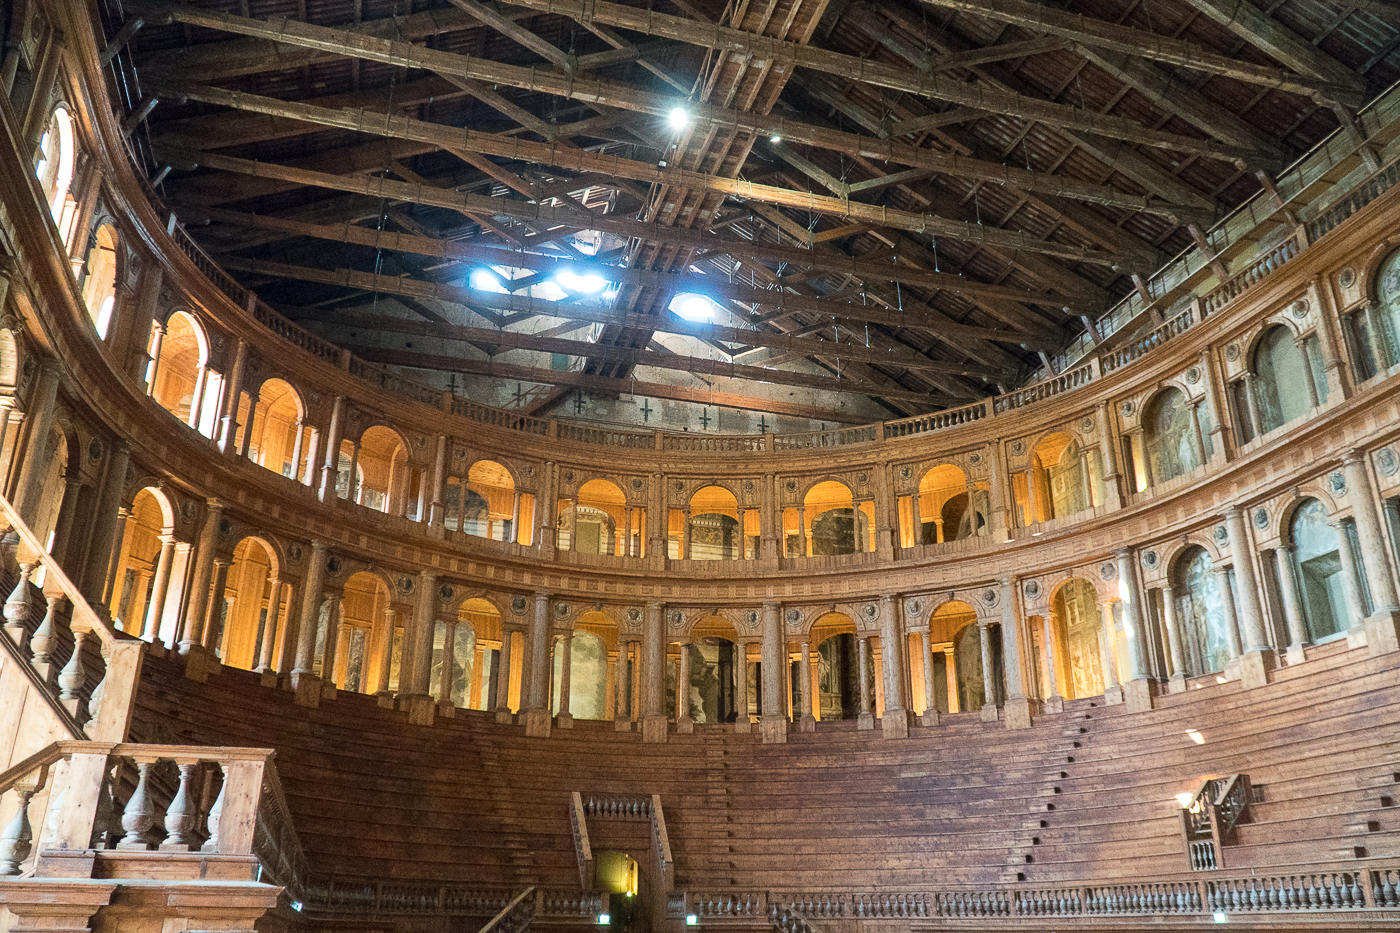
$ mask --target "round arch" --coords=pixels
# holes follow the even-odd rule
[[[446,495],[447,527],[477,537],[501,541],[514,541],[520,520],[520,504],[514,475],[506,466],[495,460],[483,459],[474,462],[469,468],[465,482],[459,477],[450,478]]]
[[[920,478],[917,495],[909,497],[908,516],[900,516],[911,532],[903,536],[910,545],[930,544],[958,540],[978,534],[986,527],[986,517],[979,512],[970,493],[971,487],[964,469],[954,464],[942,462],[927,469]]]
[[[611,555],[625,552],[620,537],[620,530],[626,526],[627,499],[622,489],[609,480],[596,477],[582,484],[573,499],[561,498],[558,504],[558,532],[560,550],[571,550],[586,554]]]
[[[864,502],[861,509],[856,509],[852,490],[843,482],[831,479],[815,481],[804,492],[802,510],[786,509],[784,515],[784,532],[789,541],[789,556],[794,553],[791,545],[795,543],[797,554],[811,556],[827,556],[855,553],[871,549],[872,512],[866,507],[872,503]]]
[[[173,642],[175,618],[164,624],[165,608],[158,604],[155,591],[158,585],[170,586],[168,567],[165,582],[157,578],[164,543],[172,533],[175,519],[174,509],[164,492],[154,486],[144,486],[137,489],[132,497],[117,564],[118,568],[111,601],[114,624],[127,633],[153,639],[165,636],[167,630]]]
[[[281,588],[273,585],[280,582],[280,565],[276,548],[260,534],[248,534],[236,542],[228,568],[224,590],[225,608],[214,616],[214,624],[218,629],[211,635],[211,643],[217,647],[219,656],[226,665],[250,670],[257,666],[265,639],[275,639],[276,633],[268,623],[275,625],[282,614],[273,610],[273,601],[281,598]]]
[[[246,416],[247,401],[240,401],[240,423],[245,425],[247,437],[238,441],[250,460],[281,475],[299,480],[307,474],[306,461],[308,450],[307,438],[312,429],[305,425],[305,405],[300,392],[291,384],[281,378],[271,377],[262,382],[252,397],[257,400],[250,420]]]
[[[409,464],[409,447],[402,433],[394,427],[377,424],[365,428],[357,442],[343,441],[337,480],[337,491],[342,497],[376,511],[416,518],[421,490],[421,472]]]
[[[1361,607],[1352,605],[1353,598],[1347,590],[1355,588],[1345,576],[1356,572],[1345,564],[1348,555],[1343,551],[1340,535],[1347,532],[1333,524],[1326,504],[1319,498],[1308,497],[1291,504],[1281,519],[1289,549],[1287,557],[1302,611],[1309,641],[1314,643],[1342,636],[1350,626],[1348,620],[1361,617],[1364,613]]]
[[[823,614],[812,621],[809,632],[810,649],[814,670],[810,672],[811,680],[810,691],[814,698],[813,713],[818,720],[845,720],[858,718],[861,710],[859,664],[859,645],[856,622],[848,614],[833,611]],[[867,690],[874,670],[867,657]]]
[[[72,200],[69,195],[76,164],[76,142],[72,117],[66,104],[60,103],[53,111],[42,135],[36,155],[35,174],[39,181],[55,222],[59,224],[61,234],[64,229],[66,208]]]
[[[1313,406],[1311,395],[1312,376],[1299,345],[1299,337],[1291,323],[1272,321],[1264,326],[1255,337],[1249,354],[1250,368],[1255,377],[1251,382],[1254,400],[1254,410],[1259,415],[1258,434],[1265,434],[1307,415]]]
[[[338,610],[334,636],[329,631],[330,613],[324,605],[318,616],[315,657],[319,660],[318,670],[325,680],[328,672],[338,688],[354,692],[373,693],[382,677],[372,678],[371,674],[379,674],[389,634],[383,624],[393,593],[385,574],[377,568],[362,568],[350,573],[345,580]]]
[[[1104,694],[1103,652],[1101,646],[1102,619],[1098,590],[1094,583],[1080,577],[1071,577],[1058,584],[1051,596],[1048,635],[1049,663],[1055,667],[1057,684],[1065,698],[1077,699]]]
[[[1171,480],[1203,465],[1205,454],[1202,427],[1198,425],[1186,394],[1177,386],[1166,386],[1154,393],[1143,407],[1142,423],[1144,430],[1143,442],[1149,471],[1153,481],[1159,483]]]
[[[1093,496],[1089,483],[1092,471],[1086,467],[1083,447],[1070,432],[1054,431],[1041,438],[1032,449],[1025,481],[1025,501],[1023,506],[1032,523],[1072,515],[1092,506]]]
[[[981,643],[975,607],[960,599],[950,599],[942,602],[931,611],[928,621],[933,679],[935,708],[942,712],[953,713],[981,709],[984,694]],[[916,680],[922,685],[922,664],[912,665]],[[922,638],[920,638],[918,657],[922,657]]]
[[[208,388],[209,341],[204,327],[191,312],[178,310],[171,313],[164,324],[153,323],[150,352],[152,359],[148,392],[155,401],[182,421],[193,427],[199,427],[204,421],[202,410]]]
[[[83,276],[81,284],[82,297],[90,320],[100,339],[106,339],[115,306],[118,265],[118,235],[115,227],[109,220],[104,220],[93,230],[83,266]]]
[[[564,639],[569,638],[569,714],[573,719],[600,720],[608,718],[609,651],[617,642],[617,624],[611,616],[599,609],[580,614],[575,620],[572,631],[555,635],[552,663],[553,692],[552,710],[556,715],[560,712],[563,690]]]
[[[699,560],[718,560],[741,559],[745,552],[738,499],[732,491],[723,485],[712,484],[700,488],[693,493],[688,504],[689,524],[686,530],[687,558]]]

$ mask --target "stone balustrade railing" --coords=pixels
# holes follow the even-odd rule
[[[693,915],[704,922],[749,925],[760,918],[783,919],[795,930],[827,921],[913,919],[925,922],[995,918],[1050,918],[1172,916],[1207,918],[1216,913],[1329,912],[1395,919],[1400,908],[1400,866],[1364,863],[1274,871],[1263,869],[1238,877],[1202,876],[1029,888],[1009,884],[1001,887],[919,892],[677,892],[668,900],[668,913],[674,917]]]

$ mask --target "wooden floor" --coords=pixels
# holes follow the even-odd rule
[[[430,727],[409,726],[403,713],[379,708],[372,697],[345,694],[315,710],[298,709],[287,692],[262,688],[254,674],[230,669],[200,684],[187,680],[174,660],[148,659],[132,730],[138,741],[272,746],[312,871],[328,875],[567,887],[579,883],[568,814],[568,795],[661,795],[674,856],[676,886],[692,890],[911,890],[974,884],[1152,878],[1187,871],[1175,796],[1210,776],[1247,772],[1263,797],[1226,856],[1229,868],[1316,864],[1400,854],[1400,654],[1374,658],[1338,643],[1313,650],[1308,663],[1279,671],[1275,683],[1253,691],[1212,683],[1162,699],[1151,713],[1131,714],[1096,699],[1066,702],[1064,712],[1037,717],[1033,730],[1013,732],[963,713],[897,742],[835,722],[776,746],[713,725],[653,746],[606,723],[581,722],[542,741],[482,713],[463,711]]]

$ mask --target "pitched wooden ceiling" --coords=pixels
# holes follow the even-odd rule
[[[843,421],[839,398],[857,395],[895,418],[974,400],[1013,384],[1174,254],[1397,78],[1400,8],[1393,0],[1331,3],[1317,0],[1072,0],[1064,6],[1015,0],[630,0],[513,0],[200,0],[126,5],[127,20],[106,23],[110,35],[142,18],[131,49],[143,95],[161,100],[138,132],[167,198],[210,252],[273,305],[367,358],[392,365],[533,383],[546,388],[517,396],[522,409],[545,411],[578,386],[596,393],[634,392],[640,366],[650,395],[683,399],[723,379],[721,405]],[[668,308],[683,293],[707,294],[721,309],[711,322],[683,320]],[[600,292],[582,284],[591,273],[610,283]],[[556,371],[540,353],[577,362]],[[774,386],[808,389],[799,403]],[[513,270],[508,292],[492,268]]]

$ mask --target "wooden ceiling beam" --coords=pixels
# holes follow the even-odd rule
[[[849,7],[846,12],[847,21],[858,24],[866,35],[908,62],[916,62],[927,56],[924,49],[933,49],[942,54],[971,50],[972,46],[949,30],[929,30],[927,21],[922,21],[909,10],[897,4],[888,4],[881,7],[881,14],[890,17],[888,21],[875,16],[865,7]],[[1132,148],[1107,141],[1091,133],[1083,133],[1059,126],[1056,130],[1062,137],[1167,201],[1191,205],[1216,212],[1220,208],[1214,201]],[[997,64],[975,66],[972,70],[979,80],[1007,93],[1020,93],[1022,84]],[[909,42],[900,37],[900,32],[909,34]],[[891,22],[900,28],[891,30]]]
[[[1020,95],[1008,95],[991,88],[978,88],[934,72],[912,71],[862,58],[749,33],[742,30],[696,22],[691,19],[600,0],[512,0],[516,5],[543,12],[565,15],[581,23],[599,23],[764,61],[782,62],[891,89],[1030,120],[1064,126],[1152,146],[1171,148],[1184,144],[1182,136],[1144,127],[1140,123]],[[1249,150],[1206,143],[1209,157],[1242,158],[1264,155]],[[1200,152],[1201,141],[1187,142],[1187,151]]]
[[[1263,11],[1249,3],[1231,0],[1184,0],[1187,4],[1236,35],[1254,45],[1279,62],[1301,74],[1309,74],[1329,82],[1344,85],[1358,80],[1355,73],[1305,40]]]
[[[995,244],[1011,249],[1104,265],[1122,265],[1128,257],[1118,253],[1050,241],[995,227],[946,220],[935,214],[911,212],[675,168],[660,168],[652,164],[575,149],[565,150],[543,143],[529,143],[384,115],[372,115],[358,112],[322,114],[322,125],[337,126],[378,135],[422,141],[443,147],[513,158],[537,156],[548,164],[581,173],[600,172],[647,183],[710,191],[734,197],[831,215],[846,221],[861,221],[979,244]],[[159,150],[167,162],[215,164],[216,154],[195,152],[175,147],[164,147]],[[267,110],[313,117],[306,106],[268,100]],[[210,94],[200,93],[200,98],[241,100],[239,106],[254,107],[253,96],[212,90]]]
[[[1129,194],[1118,189],[898,142],[820,127],[783,118],[700,106],[695,117],[698,124],[720,126],[778,138],[789,144],[802,144],[992,183],[1011,188],[1164,215],[1178,223],[1209,222],[1210,216],[1194,206],[1167,203],[1155,197]],[[163,93],[282,119],[302,119],[305,123],[469,148],[485,154],[563,165],[557,146],[418,121],[413,118],[375,112],[363,106],[334,109],[189,83],[166,75],[150,82]],[[606,96],[607,106],[662,117],[674,107],[676,101],[625,86],[612,88]],[[630,178],[652,182],[659,176],[676,175],[676,170],[661,170],[654,162],[638,162]],[[571,127],[553,127],[547,138],[588,132],[600,119],[593,118]],[[694,180],[668,178],[660,182],[696,188]],[[538,70],[519,68],[523,81],[535,82]],[[569,161],[584,157],[571,148],[567,152]],[[701,179],[714,177],[691,172]]]
[[[728,282],[716,276],[697,276],[692,273],[671,273],[563,259],[427,236],[390,233],[351,224],[328,226],[213,209],[204,214],[210,219],[394,252],[407,252],[456,262],[525,268],[540,271],[539,280],[566,271],[582,276],[595,274],[613,282],[652,288],[668,294],[692,292],[723,301],[733,301],[793,312],[809,312],[843,319],[899,327],[929,329],[945,335],[977,340],[993,340],[1024,344],[1033,349],[1048,345],[1046,336],[1010,328],[1002,329],[972,326],[917,311],[892,312],[830,297],[811,298],[782,291]]]
[[[486,211],[548,228],[563,224],[579,229],[592,229],[716,253],[721,252],[740,258],[785,263],[851,274],[859,278],[901,282],[964,294],[993,296],[1082,310],[1105,311],[1105,302],[1080,295],[1064,296],[980,283],[959,275],[900,268],[802,248],[765,246],[745,240],[728,240],[700,230],[667,226],[613,215],[588,214],[574,207],[544,205],[404,183],[377,177],[348,177],[213,154],[198,154],[194,157],[210,168],[331,189],[377,199],[385,196],[393,200],[455,210]]]
[[[422,327],[413,321],[377,318],[366,324],[377,332],[392,331],[496,346],[502,351],[516,349],[572,355],[620,365],[641,366],[762,383],[895,399],[930,404],[957,404],[968,399],[875,385],[855,377],[833,378],[722,361],[592,342],[538,336],[479,328],[428,323]],[[246,270],[356,288],[361,281],[378,282],[369,289],[395,295],[396,289],[411,290],[413,280],[340,270],[323,277],[315,270],[251,261],[228,264],[233,268],[248,266]],[[431,287],[410,298],[436,298]],[[835,358],[841,355],[833,343],[824,355]],[[793,351],[804,356],[812,355],[805,348]],[[904,363],[885,364],[904,367]],[[646,327],[654,330],[658,323]]]
[[[619,378],[522,366],[491,361],[478,361],[406,350],[395,350],[361,345],[355,351],[361,358],[380,364],[541,384],[585,389],[607,395],[632,395],[755,411],[836,423],[865,424],[870,419],[843,411],[721,391],[710,388],[691,388],[628,378]],[[926,406],[931,410],[939,406],[935,403]]]
[[[1333,80],[1310,76],[1311,70],[1302,73],[1256,64],[1212,51],[1188,40],[1160,35],[1062,10],[1028,0],[920,0],[923,3],[1029,29],[1038,35],[1047,33],[1080,44],[1126,54],[1138,59],[1147,59],[1305,96],[1325,105],[1336,102],[1358,107],[1365,99],[1365,82],[1354,74],[1338,75]]]
[[[1267,168],[1275,162],[1271,154],[1151,128],[1134,121],[987,87],[976,87],[949,77],[918,72],[725,27],[710,27],[686,19],[594,0],[522,0],[523,5],[539,4],[540,11],[566,14],[582,22],[607,22],[598,12],[641,25],[628,27],[655,35],[749,56],[762,63],[780,61],[900,91],[1141,144],[1235,162],[1248,161]],[[544,73],[540,69],[509,65],[279,17],[266,21],[189,7],[142,3],[138,8],[153,17],[170,16],[174,21],[339,54],[525,88],[578,100],[636,109],[641,90],[575,75]],[[745,117],[767,128],[753,132],[788,137],[783,119],[719,107],[692,106],[696,120],[744,128],[737,121]],[[183,70],[184,78],[208,79],[196,61],[190,60]]]

